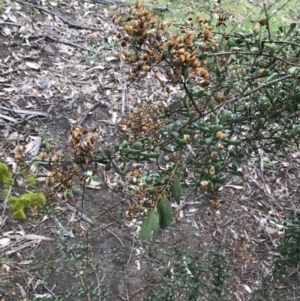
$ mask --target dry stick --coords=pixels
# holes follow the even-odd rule
[[[74,263],[75,269],[80,279],[80,281],[85,292],[87,297],[88,301],[92,301],[90,292],[89,291],[89,287],[88,289],[87,284],[83,278],[78,268],[76,263],[76,259],[74,257],[72,253],[70,253],[70,255]]]
[[[121,73],[123,84],[122,99],[121,116],[124,116],[125,115],[125,111],[127,95],[127,86],[126,81],[124,77],[124,75],[122,71],[123,71],[123,61],[121,61],[119,65],[119,66]]]
[[[134,244],[134,240],[132,240],[132,245],[130,254],[129,258],[125,267],[125,283],[126,293],[127,301],[129,301],[128,286],[127,272],[127,268],[130,262],[132,256]]]
[[[300,64],[289,62],[291,61],[287,61],[273,54],[261,53],[255,53],[244,51],[225,51],[227,52],[211,53],[207,54],[208,57],[213,57],[227,55],[257,55],[269,57],[273,58],[282,62],[288,65],[300,67]],[[299,46],[298,44],[297,46]]]
[[[49,35],[46,35],[45,37],[53,41],[67,45],[75,47],[89,52],[95,52],[95,50],[91,50],[79,45],[75,43],[64,40],[59,39]]]
[[[124,245],[120,238],[115,234],[111,231],[109,229],[105,228],[105,230],[112,234],[115,238],[116,237],[121,244],[124,249]]]
[[[93,225],[94,223],[94,221],[88,217],[83,213],[82,212],[78,212],[78,214],[77,211],[77,209],[72,206],[68,203],[66,203],[66,209],[75,214],[76,212],[78,217],[90,224]],[[63,202],[63,200],[57,195],[56,195],[52,198],[55,200],[60,204],[64,203]]]
[[[13,265],[12,264],[13,268],[14,268],[22,272],[23,273],[25,273],[35,280],[38,281],[38,279],[28,272],[24,270],[23,270],[17,266]],[[56,286],[55,284],[54,287],[51,289],[50,289],[45,285],[42,286],[55,298],[56,298],[56,296],[53,292],[53,291]]]
[[[85,112],[82,118],[77,124],[78,125],[82,125],[82,124],[85,120],[90,112],[96,108],[97,106],[101,105],[101,102],[100,101],[96,103],[90,108]]]
[[[55,16],[65,23],[71,27],[81,29],[83,29],[95,31],[101,31],[104,29],[92,27],[76,24],[70,21],[56,13],[45,8],[22,0],[14,0],[17,2],[30,7],[35,8],[48,14]]]
[[[4,214],[7,206],[8,198],[11,192],[12,186],[11,184],[9,187],[9,189],[5,198],[4,202],[3,209],[0,222],[2,223],[0,225],[1,227],[5,225],[4,224],[6,220],[6,218],[4,221]]]
[[[99,280],[98,274],[96,270],[96,268],[93,264],[92,262],[91,265],[94,270],[97,281],[97,288],[99,292],[99,301],[101,300],[100,293],[100,286],[101,284]]]

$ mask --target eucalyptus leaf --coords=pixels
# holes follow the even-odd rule
[[[145,240],[149,239],[151,236],[152,234],[153,238],[153,242],[155,240],[159,227],[159,218],[157,208],[156,206],[155,208],[153,208],[147,217],[143,222],[140,234],[140,239]]]
[[[171,222],[172,220],[172,210],[171,205],[169,201],[165,195],[160,201],[157,206],[158,211],[160,219],[160,228],[163,229],[167,228]]]
[[[180,200],[182,192],[182,189],[180,181],[177,175],[175,173],[173,180],[173,184],[172,189],[173,195],[175,200],[178,205],[180,204]]]

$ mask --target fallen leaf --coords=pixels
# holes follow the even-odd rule
[[[34,234],[26,234],[25,236],[24,234],[24,239],[31,240],[52,240],[54,239],[43,236]]]
[[[229,187],[240,190],[245,188],[243,186],[233,185],[225,185],[225,187]]]
[[[251,288],[247,285],[245,284],[243,285],[245,290],[250,294],[252,293],[252,292]]]
[[[17,23],[17,19],[13,14],[9,13],[8,12],[8,17],[10,21],[14,22],[12,23]]]
[[[16,283],[16,284],[19,288],[22,296],[24,298],[26,298],[26,292],[22,286],[20,284]]]
[[[140,262],[137,260],[135,260],[135,263],[137,267],[137,271],[140,271],[141,267],[140,266]]]
[[[4,237],[5,238],[1,238],[0,241],[0,247],[3,247],[9,244],[10,242],[10,238]]]
[[[40,64],[33,62],[26,62],[26,66],[32,69],[36,70],[40,69]]]

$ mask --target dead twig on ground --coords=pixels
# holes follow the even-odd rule
[[[58,43],[60,43],[74,47],[84,50],[88,52],[96,53],[95,52],[95,50],[89,49],[79,45],[73,42],[68,41],[64,40],[48,35],[44,37],[47,38]]]
[[[103,28],[98,28],[92,27],[76,24],[68,20],[62,16],[55,12],[49,10],[43,7],[24,1],[20,0],[16,0],[16,2],[28,6],[32,8],[35,8],[46,13],[56,17],[66,24],[70,27],[81,29],[83,29],[95,31],[101,31],[102,29]]]

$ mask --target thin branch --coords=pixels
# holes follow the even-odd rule
[[[258,55],[258,53],[254,53],[241,51],[229,51],[227,52],[212,53],[206,55],[209,57],[213,57],[218,56],[229,55],[233,54],[234,55]],[[274,58],[288,65],[300,67],[300,64],[293,63],[289,61],[287,61],[273,54],[271,54],[261,53],[260,56],[264,56]]]
[[[111,231],[109,229],[105,228],[105,230],[112,234],[113,236],[117,238],[118,242],[119,241],[123,248],[125,247],[123,243],[119,237]]]
[[[46,35],[48,36],[44,36],[47,38],[58,43],[60,43],[74,47],[84,50],[88,52],[93,52],[94,54],[95,50],[92,50],[79,45],[73,42],[68,41],[60,39],[57,38],[49,35]]]

